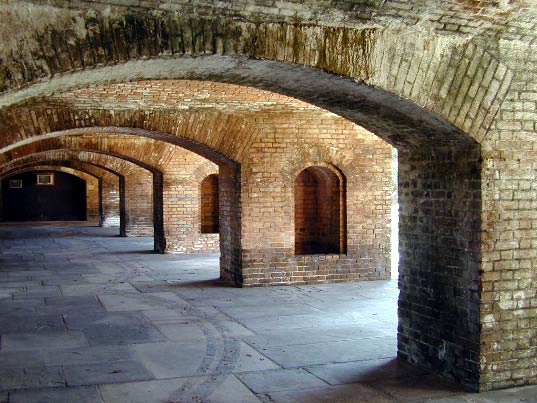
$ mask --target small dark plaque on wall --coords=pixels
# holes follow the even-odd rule
[[[10,188],[22,188],[22,179],[11,179],[10,182]]]
[[[54,175],[52,174],[37,174],[37,185],[51,186],[54,185]]]

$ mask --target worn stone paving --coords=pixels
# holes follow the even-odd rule
[[[468,394],[424,371],[396,360],[397,286],[395,281],[241,289],[228,287],[218,281],[218,255],[160,255],[151,253],[152,238],[119,238],[116,229],[65,225],[0,225],[0,402],[144,402],[412,402],[537,402],[537,387],[529,387],[482,394]]]

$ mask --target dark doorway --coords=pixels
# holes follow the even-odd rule
[[[33,171],[13,176],[2,181],[2,221],[71,221],[86,220],[86,182],[75,176],[60,172]]]

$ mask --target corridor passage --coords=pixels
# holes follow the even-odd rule
[[[119,238],[115,229],[56,224],[52,225],[9,225],[0,227],[0,402],[255,402],[350,402],[419,401],[429,398],[446,402],[462,393],[431,375],[396,361],[397,285],[394,281],[239,289],[221,285],[217,279],[219,258],[216,254],[191,255],[153,254],[151,238]],[[536,389],[520,389],[519,393],[535,393]]]

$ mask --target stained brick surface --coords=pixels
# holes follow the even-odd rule
[[[185,199],[146,211],[159,198],[160,191],[145,201],[145,211],[130,210],[143,228],[162,219],[164,231],[158,237],[181,232],[180,216],[187,226],[196,214],[199,185],[206,174],[219,172],[222,277],[243,285],[344,280],[354,278],[381,278],[387,275],[387,187],[382,184],[390,149],[361,128],[366,128],[399,149],[399,192],[401,196],[399,354],[476,389],[483,390],[537,382],[535,252],[536,240],[535,193],[536,69],[537,3],[519,0],[346,1],[262,2],[246,0],[216,2],[96,1],[89,9],[86,0],[13,3],[1,5],[0,95],[0,162],[10,168],[18,158],[10,147],[24,141],[31,152],[30,138],[52,132],[100,126],[113,126],[180,145],[213,161],[194,181],[162,177],[163,196],[169,183],[181,183]],[[301,170],[321,163],[332,164],[345,174],[347,195],[347,255],[294,257],[294,180]],[[180,243],[167,245],[178,250],[190,239],[191,250],[214,247],[215,238],[177,234]],[[157,175],[137,183],[146,190],[121,199],[128,204],[131,196],[142,198],[161,186]],[[105,165],[122,174],[120,192],[128,193],[131,172],[116,161]],[[72,152],[63,159],[86,161],[86,153]],[[166,79],[191,79],[180,87]],[[114,151],[127,155],[130,147]]]

